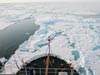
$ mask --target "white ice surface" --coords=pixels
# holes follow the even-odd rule
[[[100,70],[99,72],[100,66],[100,43],[100,17],[95,15],[98,15],[96,14],[100,15],[100,14],[89,11],[78,11],[72,12],[68,9],[65,7],[59,7],[59,5],[41,5],[41,4],[37,6],[32,5],[13,5],[13,7],[8,9],[7,11],[5,10],[0,16],[5,16],[7,20],[9,16],[9,18],[10,24],[12,20],[12,22],[14,22],[28,18],[34,18],[36,24],[40,25],[40,28],[36,31],[34,35],[30,36],[30,38],[22,44],[19,47],[14,54],[10,57],[8,61],[5,65],[5,71],[1,72],[3,73],[10,74],[15,73],[19,71],[15,63],[16,60],[18,65],[21,69],[22,65],[22,60],[23,58],[24,62],[29,62],[39,57],[39,55],[44,55],[48,49],[47,46],[47,37],[50,36],[52,40],[51,43],[51,48],[54,55],[56,55],[61,58],[68,62],[72,62],[74,64],[74,68],[80,73],[83,75],[100,75]],[[4,14],[7,12],[9,14]],[[3,22],[4,24],[7,22]],[[24,10],[21,9],[25,8],[24,9]],[[91,17],[92,15],[94,17]],[[86,17],[83,16],[85,15]],[[26,7],[28,6],[28,8]],[[3,8],[2,10],[4,10]],[[89,16],[90,14],[91,16]],[[12,10],[13,9],[15,10]]]

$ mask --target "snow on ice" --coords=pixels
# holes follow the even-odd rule
[[[27,8],[25,4],[21,5],[20,4],[18,5],[11,5],[14,7],[8,7],[7,11],[5,8],[1,10],[5,10],[0,14],[1,18],[2,16],[6,16],[4,17],[10,21],[8,22],[14,22],[28,18],[34,18],[36,24],[40,25],[40,26],[39,30],[36,31],[34,35],[30,36],[30,38],[22,44],[19,47],[16,51],[9,59],[5,65],[5,71],[1,73],[4,73],[9,74],[18,72],[18,69],[15,63],[15,59],[17,61],[18,65],[21,69],[22,65],[22,63],[21,61],[23,58],[25,62],[28,62],[40,55],[46,54],[45,53],[47,49],[47,37],[50,36],[51,40],[51,48],[54,55],[56,55],[65,60],[68,62],[72,62],[75,66],[73,67],[82,75],[100,75],[100,70],[99,72],[100,66],[100,28],[99,24],[100,20],[100,17],[99,17],[96,16],[98,15],[100,16],[100,14],[98,14],[98,12],[85,11],[83,12],[75,11],[75,13],[70,11],[70,10],[65,7],[63,7],[63,9],[57,5],[41,5],[43,4],[37,5],[35,6],[30,4]],[[24,10],[21,9],[25,8],[24,9]],[[87,15],[92,15],[90,16]],[[4,24],[6,23],[5,21]],[[84,16],[85,14],[85,18]]]

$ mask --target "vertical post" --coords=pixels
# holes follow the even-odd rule
[[[41,67],[40,69],[40,75],[41,75]]]
[[[71,69],[71,75],[75,74],[74,73],[73,69]]]
[[[34,68],[33,73],[35,75],[35,70]]]
[[[45,75],[48,75],[48,71],[50,60],[50,40],[51,42],[50,37],[49,35],[48,40],[48,45],[49,51],[46,61],[46,70]]]
[[[48,75],[48,71],[49,65],[49,61],[50,53],[47,57],[46,64],[46,70],[45,75]]]
[[[27,65],[24,61],[22,57],[22,62],[25,69],[25,74],[27,75],[27,70],[26,65]]]
[[[56,75],[57,71],[56,73],[56,67],[55,69],[55,75]]]
[[[26,66],[24,66],[25,68],[25,74],[27,75],[27,70]]]

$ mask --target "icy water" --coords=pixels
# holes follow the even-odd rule
[[[9,58],[15,51],[19,46],[19,45],[25,41],[26,39],[27,41],[29,37],[33,34],[34,34],[34,33],[39,27],[39,25],[35,25],[34,20],[32,19],[26,19],[28,20],[24,20],[17,23],[8,27],[9,28],[6,28],[0,31],[0,58],[3,57]]]

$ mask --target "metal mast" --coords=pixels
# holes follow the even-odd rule
[[[48,44],[49,52],[47,56],[46,63],[46,70],[45,75],[48,75],[48,70],[50,62],[50,44],[51,40],[49,35],[48,40]]]

